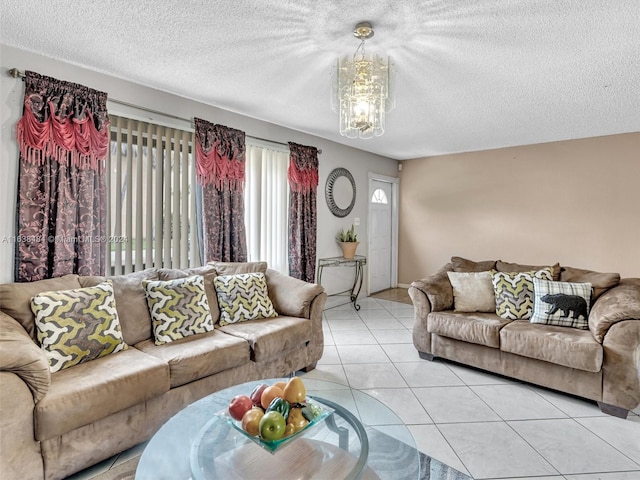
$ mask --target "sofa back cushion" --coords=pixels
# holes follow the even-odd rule
[[[461,257],[453,256],[451,260],[453,271],[458,272],[474,272],[489,271],[496,268],[496,261],[492,260],[480,261],[478,262],[467,259]]]
[[[32,297],[31,308],[34,314],[38,340],[49,361],[51,372],[55,372],[114,353],[124,350],[128,348],[122,337],[112,284],[109,279],[98,286],[40,293]]]
[[[9,315],[19,322],[25,329],[32,339],[36,339],[35,317],[31,309],[31,298],[42,292],[75,289],[81,287],[78,275],[74,274],[65,275],[65,276],[31,282],[0,284],[0,310]]]
[[[592,305],[598,298],[601,295],[609,289],[618,285],[620,281],[620,274],[616,273],[603,273],[587,270],[568,267],[562,267],[560,274],[560,280],[566,282],[572,282],[591,283],[593,288],[593,292],[591,300]]]
[[[150,268],[144,270],[122,275],[106,277],[92,276],[80,277],[79,280],[82,286],[93,286],[107,279],[112,282],[122,331],[125,342],[129,345],[134,345],[139,342],[152,338],[151,319],[148,309],[145,291],[142,285],[142,280],[158,280],[157,268]]]
[[[209,262],[208,265],[213,266],[218,274],[219,275],[232,275],[244,273],[253,273],[257,272],[266,273],[267,268],[268,266],[266,262],[216,262]]]
[[[551,266],[547,265],[538,266],[504,262],[500,260],[496,262],[496,270],[500,272],[523,272],[538,271],[548,267],[552,269],[552,276],[554,281],[559,281],[561,269],[559,263],[557,263]]]

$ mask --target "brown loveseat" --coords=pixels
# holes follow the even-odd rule
[[[244,381],[285,376],[300,369],[313,369],[323,350],[322,312],[327,297],[321,286],[300,281],[267,268],[265,263],[229,264],[213,263],[190,271],[151,269],[126,275],[111,277],[119,320],[128,349],[51,373],[47,358],[34,339],[34,318],[30,306],[31,298],[40,292],[66,290],[96,285],[105,278],[72,275],[30,283],[0,284],[0,470],[3,480],[61,479],[150,438],[163,423],[188,404],[213,392]],[[250,271],[265,271],[269,297],[279,316],[216,327],[212,332],[195,335],[161,345],[155,345],[142,280],[167,279],[199,274],[209,281],[216,274],[244,273]],[[219,316],[218,306],[209,302],[214,322]]]
[[[587,282],[592,284],[592,303],[585,329],[534,323],[527,320],[509,320],[483,309],[466,308],[461,312],[456,310],[456,297],[448,272],[519,272],[534,271],[544,267],[508,263],[499,261],[474,262],[454,256],[451,261],[435,274],[412,283],[408,291],[414,305],[415,315],[413,342],[421,357],[429,360],[439,357],[596,401],[604,412],[624,418],[640,403],[640,278],[622,279],[616,274],[606,274],[568,267],[553,266],[554,280],[565,282]]]

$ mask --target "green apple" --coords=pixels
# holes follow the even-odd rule
[[[272,441],[281,439],[284,435],[286,428],[286,422],[284,416],[279,412],[275,411],[271,411],[264,414],[260,421],[259,426],[260,435],[263,440]]]

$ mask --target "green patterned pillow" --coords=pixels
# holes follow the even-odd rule
[[[93,287],[51,292],[42,292],[31,299],[31,308],[35,316],[35,323],[37,331],[37,338],[49,361],[51,372],[56,372],[69,367],[124,350],[128,348],[122,336],[112,283],[108,280]]]
[[[533,277],[545,280],[552,280],[553,270],[552,266],[537,271],[523,272],[499,272],[495,270],[491,270],[492,281],[493,283],[496,301],[496,314],[502,318],[514,320],[519,319],[530,319],[533,306]]]
[[[165,281],[157,280],[143,280],[142,285],[145,290],[152,323],[155,344],[160,345],[193,335],[212,331],[214,327],[204,287],[204,278],[199,275]]]
[[[219,306],[221,311],[220,320],[220,326],[255,319],[276,317],[277,314],[269,297],[264,272],[232,275],[222,275],[214,278],[214,285],[216,289]]]

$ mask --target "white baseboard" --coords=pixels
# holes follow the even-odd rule
[[[398,283],[398,288],[403,288],[408,289],[410,286],[410,284],[406,284]]]

